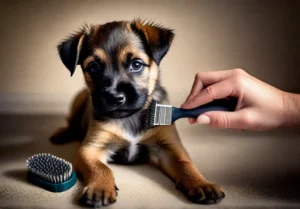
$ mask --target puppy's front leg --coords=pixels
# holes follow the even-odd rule
[[[78,152],[75,166],[77,171],[82,175],[84,182],[85,186],[83,190],[81,200],[80,198],[81,203],[86,204],[92,206],[99,206],[112,204],[116,201],[117,189],[111,169],[106,166],[101,160],[101,159],[105,158],[106,152],[107,152],[105,143],[109,141],[111,136],[109,133],[103,133],[98,131],[97,133],[89,132]]]
[[[225,196],[220,186],[214,184],[206,180],[204,176],[200,173],[191,161],[191,160],[181,143],[178,134],[174,125],[171,126],[157,127],[158,131],[156,135],[157,140],[156,143],[158,146],[158,151],[155,151],[152,159],[156,159],[156,163],[160,168],[165,173],[176,183],[176,187],[184,193],[188,198],[190,200],[196,203],[205,204],[210,204],[218,202]]]

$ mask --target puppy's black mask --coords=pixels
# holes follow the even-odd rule
[[[100,120],[110,118],[121,118],[128,117],[142,109],[145,105],[147,100],[151,99],[156,89],[159,88],[159,65],[162,59],[168,51],[174,35],[171,30],[160,26],[136,20],[131,22],[124,21],[107,23],[103,25],[87,26],[64,41],[59,44],[58,48],[61,59],[73,75],[77,64],[81,65],[84,75],[86,83],[90,91],[93,105],[95,118]]]

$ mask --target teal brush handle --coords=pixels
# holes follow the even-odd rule
[[[69,189],[75,185],[77,179],[75,171],[72,171],[72,174],[69,180],[61,183],[51,183],[46,181],[42,179],[38,176],[32,173],[33,172],[28,172],[27,176],[28,180],[34,184],[35,185],[43,188],[49,191],[54,192],[61,192],[65,191]]]
[[[197,108],[189,109],[185,109],[173,107],[172,110],[172,123],[174,123],[177,119],[184,118],[197,118],[199,115],[209,111],[234,111],[235,109],[237,100],[235,99],[224,99],[220,100],[214,100],[214,101],[198,107]]]

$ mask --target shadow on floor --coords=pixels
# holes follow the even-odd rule
[[[274,177],[272,173],[269,173],[268,177],[264,177],[251,179],[247,178],[240,177],[236,177],[228,182],[231,185],[237,184],[241,187],[246,188],[253,188],[253,190],[258,191],[258,193],[271,199],[290,202],[293,203],[300,203],[300,193],[299,195],[300,187],[300,172],[286,171],[285,175],[274,175]]]
[[[23,183],[30,184],[27,179],[27,169],[16,169],[12,170],[4,171],[3,174],[4,176],[12,179]]]

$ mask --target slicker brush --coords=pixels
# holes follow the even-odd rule
[[[215,100],[207,104],[191,109],[187,109],[177,108],[170,105],[160,104],[156,103],[158,102],[154,100],[153,99],[149,107],[147,112],[147,116],[145,122],[146,122],[146,126],[148,129],[152,128],[156,126],[165,125],[171,125],[177,120],[181,118],[196,118],[201,114],[211,111],[234,111],[237,103],[237,99],[231,98],[227,98],[225,99]]]

